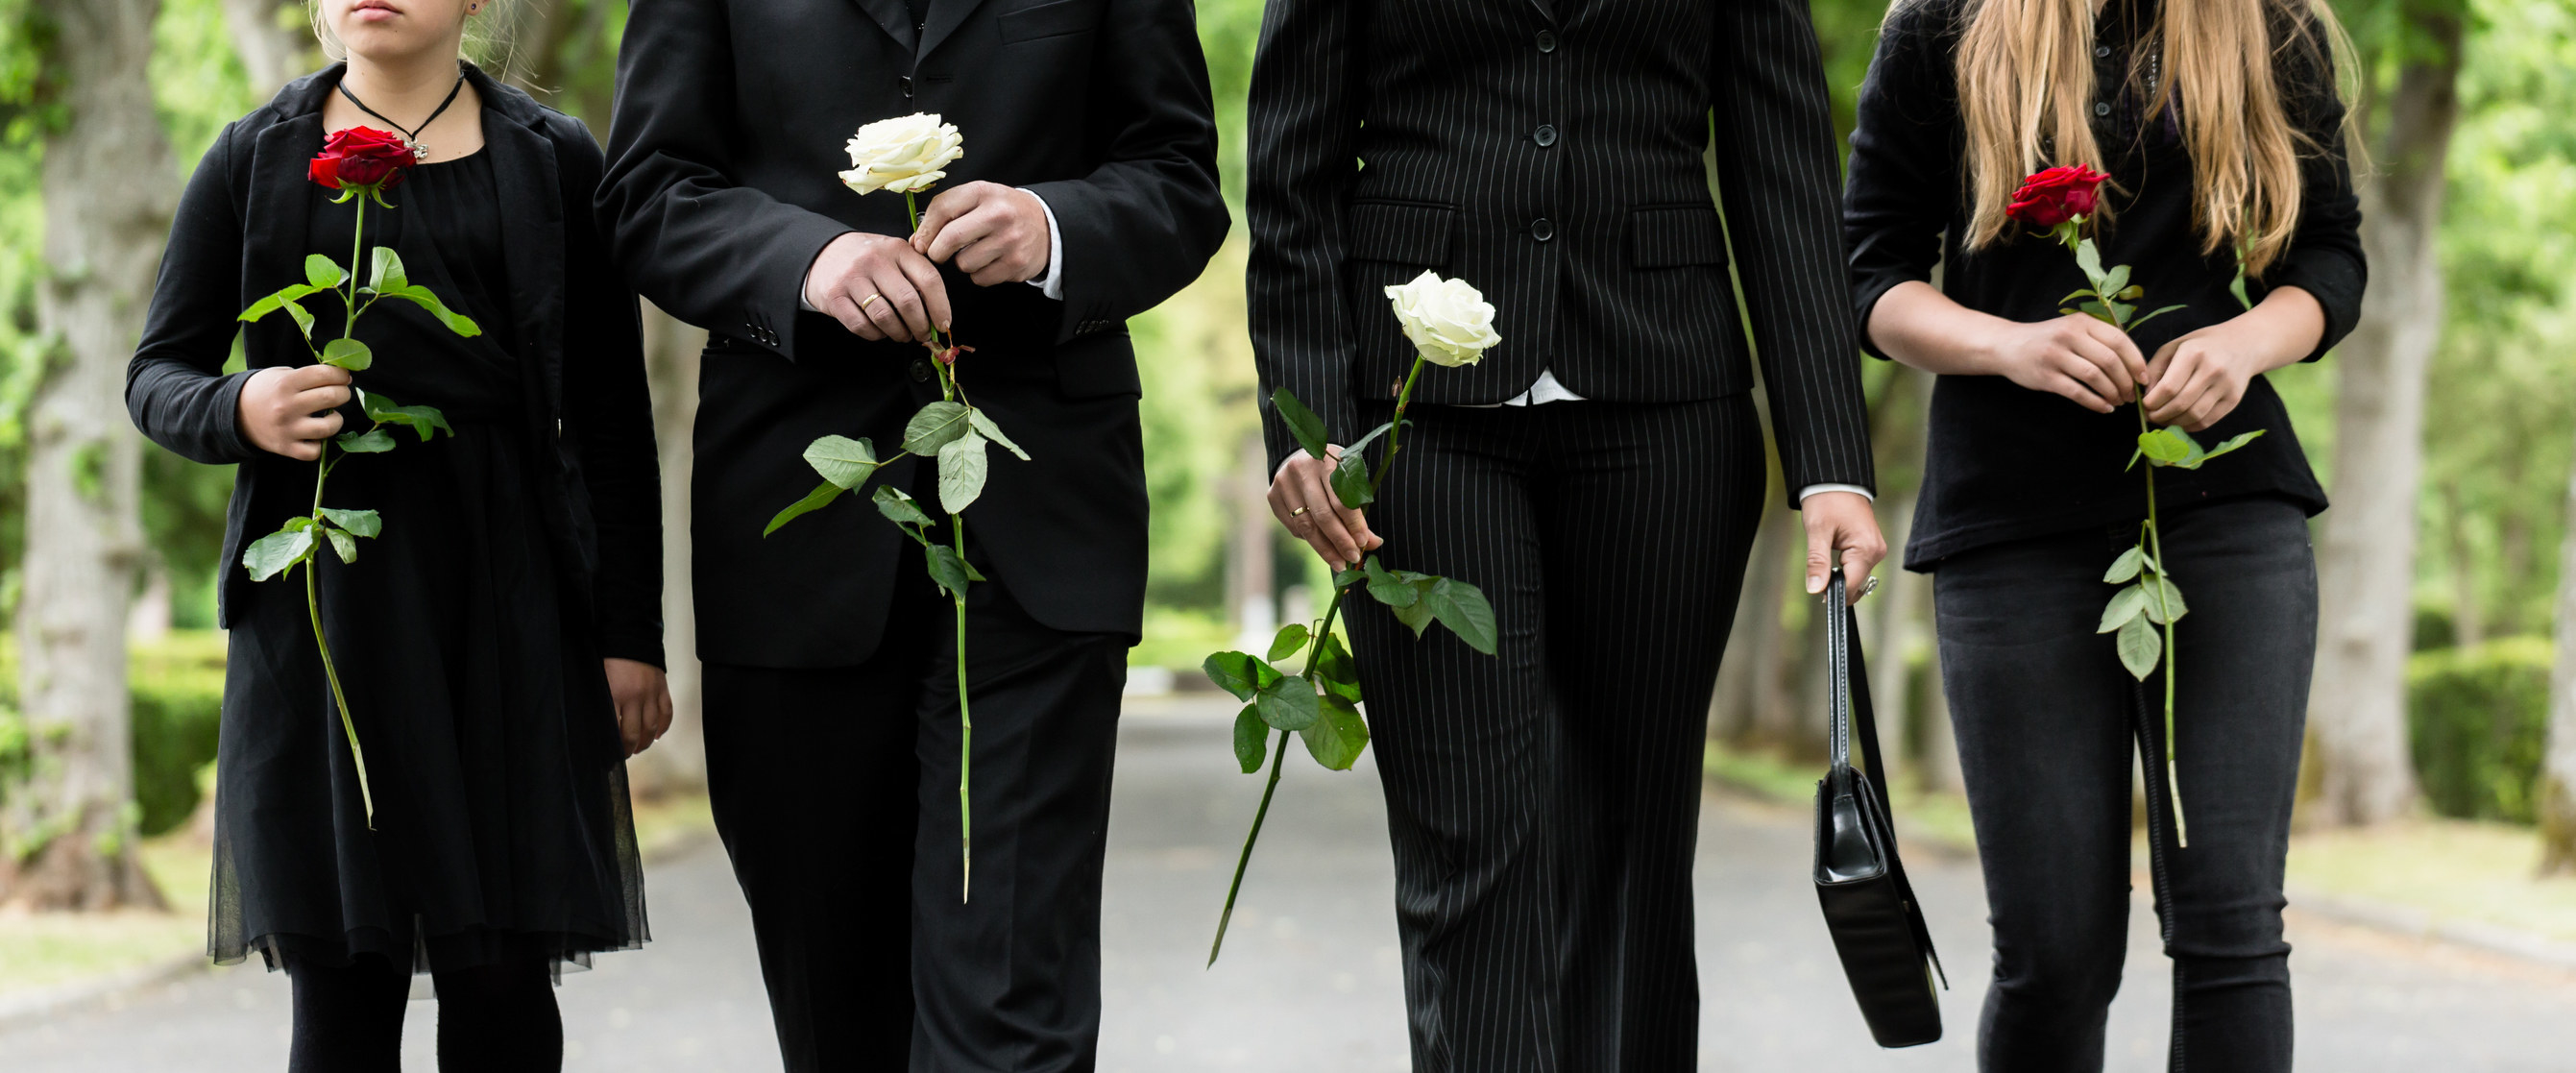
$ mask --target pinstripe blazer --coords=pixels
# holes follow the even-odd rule
[[[1247,210],[1254,244],[1247,279],[1251,331],[1264,392],[1284,386],[1321,415],[1339,443],[1357,436],[1356,400],[1390,397],[1412,359],[1381,290],[1431,268],[1477,285],[1497,308],[1501,343],[1477,366],[1424,377],[1415,397],[1427,403],[1491,404],[1522,393],[1545,369],[1586,399],[1639,402],[1700,400],[1747,390],[1754,378],[1727,271],[1730,234],[1760,354],[1788,489],[1819,483],[1872,484],[1872,464],[1839,236],[1839,176],[1825,83],[1805,0],[1269,0],[1250,89]],[[1265,401],[1264,432],[1274,467],[1296,447]],[[1702,156],[1713,135],[1725,223],[1711,197]]]

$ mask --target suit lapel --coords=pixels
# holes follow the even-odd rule
[[[523,359],[542,362],[546,402],[552,407],[560,398],[562,368],[560,331],[566,302],[564,272],[565,224],[553,144],[494,104],[488,94],[484,126],[500,211],[512,238],[503,245],[511,315]]]
[[[1546,19],[1553,25],[1557,20],[1557,14],[1554,7],[1554,0],[1531,0],[1533,7]]]
[[[921,45],[916,52],[916,58],[925,58],[950,36],[980,7],[982,0],[931,0]],[[896,0],[897,6],[901,7],[901,0]]]
[[[915,50],[916,41],[913,24],[906,0],[853,0],[851,1],[909,52]],[[934,25],[938,16],[934,13],[931,18]]]
[[[323,125],[318,110],[281,121],[262,130],[254,141],[250,200],[243,217],[252,225],[246,228],[244,258],[244,301],[303,280],[302,266],[307,255],[311,201],[321,189],[307,178],[307,162],[322,149]],[[334,254],[334,260],[346,259],[346,250]]]

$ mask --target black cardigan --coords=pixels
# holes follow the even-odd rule
[[[1914,0],[1891,11],[1859,101],[1843,213],[1856,311],[1866,349],[1884,358],[1867,337],[1867,322],[1878,299],[1902,281],[1929,280],[1938,261],[1944,293],[1967,307],[2025,323],[2055,318],[2061,297],[2085,282],[2068,252],[2026,235],[1971,253],[1959,243],[1967,228],[1963,137],[1954,63],[1965,0]],[[2126,469],[2139,427],[2132,408],[2097,415],[2060,396],[2024,389],[1999,376],[1942,376],[1935,388],[1923,484],[1906,557],[1907,567],[1925,571],[1947,556],[1990,544],[2143,518],[2143,478]],[[2105,148],[2111,223],[2098,238],[2104,264],[2130,264],[2146,293],[2142,308],[2185,305],[2141,327],[2134,340],[2149,357],[2165,342],[2243,311],[2228,289],[2236,271],[2231,250],[2203,257],[2191,213],[2191,162],[2171,115],[2144,123],[2141,105],[2121,92],[2136,31],[2152,15],[2152,3],[2112,0],[2096,22],[2097,140]],[[2312,361],[2353,330],[2367,275],[2358,234],[2359,212],[2339,131],[2344,112],[2321,52],[2278,48],[2276,72],[2291,121],[2319,149],[2302,157],[2303,207],[2292,241],[2262,279],[2248,281],[2247,297],[2258,303],[2272,287],[2299,286],[2321,303],[2327,326]],[[2265,436],[2198,472],[2164,468],[2156,474],[2160,503],[2170,507],[2251,495],[2283,496],[2315,514],[2327,504],[2280,400],[2266,379],[2258,376],[2235,411],[2199,436],[2205,443],[2259,428]],[[2275,25],[2276,41],[2294,29]]]
[[[466,73],[483,99],[486,147],[512,240],[506,246],[511,326],[519,358],[539,369],[523,409],[531,432],[556,446],[557,465],[538,475],[550,543],[592,609],[603,654],[662,665],[660,483],[635,300],[610,265],[589,208],[603,168],[601,150],[582,124],[467,66]],[[178,207],[141,343],[128,368],[126,398],[132,420],[153,441],[197,463],[240,463],[227,518],[219,608],[229,608],[237,587],[250,581],[237,562],[245,542],[308,510],[313,466],[253,448],[239,428],[237,398],[249,373],[222,374],[237,328],[242,330],[249,369],[310,364],[311,356],[283,315],[243,327],[234,318],[250,301],[303,278],[308,196],[306,164],[323,142],[322,108],[345,69],[336,65],[288,84],[271,102],[223,129],[192,177]]]

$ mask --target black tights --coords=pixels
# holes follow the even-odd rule
[[[438,1053],[441,1070],[501,1073],[554,1073],[562,1067],[562,1030],[548,963],[541,959],[457,969],[433,967],[433,980],[439,1003]],[[293,984],[294,1026],[288,1073],[400,1073],[401,1035],[413,974],[370,954],[344,967],[289,961],[288,971]]]

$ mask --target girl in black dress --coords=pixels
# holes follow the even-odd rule
[[[562,1035],[549,977],[563,962],[639,945],[648,937],[623,762],[668,726],[660,634],[659,483],[635,304],[606,263],[589,208],[602,157],[585,128],[457,60],[460,37],[483,0],[321,0],[317,22],[349,59],[294,83],[218,136],[181,200],[143,340],[129,369],[128,408],[146,436],[197,462],[239,463],[220,596],[230,648],[218,771],[210,953],[228,963],[255,951],[294,980],[293,1070],[394,1070],[413,973],[429,971],[439,998],[442,1069],[557,1069]],[[398,251],[410,277],[483,328],[461,337],[409,302],[377,302],[356,326],[374,361],[357,375],[316,364],[288,318],[271,315],[244,330],[247,372],[223,374],[243,307],[303,276],[306,255],[348,256],[357,214],[306,175],[328,132],[361,125],[402,130],[422,159],[366,218],[365,244]],[[422,443],[406,428],[395,451],[335,457],[324,506],[379,512],[384,526],[353,564],[317,554],[320,608],[376,808],[371,831],[299,582],[253,583],[238,563],[245,543],[313,510],[315,462],[328,438],[365,427],[352,388],[442,410],[455,433]],[[315,339],[338,338],[343,313],[327,293],[306,300]]]
[[[2324,5],[2294,0],[1898,0],[1860,99],[1844,214],[1858,311],[1871,351],[1938,374],[1925,475],[1906,566],[1935,573],[1940,654],[1989,895],[1996,964],[1979,1037],[1981,1069],[2058,1073],[2102,1068],[2106,1010],[2119,982],[2129,903],[2132,740],[2152,762],[2175,748],[2189,844],[2176,837],[2164,763],[2148,762],[2155,898],[2175,984],[2171,1069],[2288,1071],[2293,1037],[2281,886],[2317,623],[2315,570],[2305,520],[2326,505],[2267,371],[2322,356],[2357,320],[2365,275],[2329,46],[2338,33]],[[2177,740],[2166,742],[2156,679],[2142,693],[2096,625],[2114,589],[2103,576],[2148,515],[2142,476],[2127,468],[2140,431],[2133,405],[2210,443],[2259,428],[2263,437],[2198,471],[2158,470],[2164,560],[2191,603],[2176,627]],[[2152,306],[2183,305],[2130,336],[2088,316],[2058,314],[2063,296],[2086,282],[2065,249],[2006,220],[2006,200],[2025,174],[2076,163],[2111,173],[2094,226],[2104,265],[2129,264]]]

